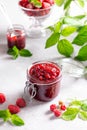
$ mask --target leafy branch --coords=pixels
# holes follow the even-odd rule
[[[50,26],[47,28],[51,30],[51,34],[46,41],[45,48],[48,48],[53,46],[56,45],[58,52],[62,55],[67,56],[65,57],[70,57],[75,56],[72,58],[74,58],[81,61],[86,61],[87,59],[87,15],[85,11],[83,14],[82,14],[74,16],[71,16],[70,11],[71,5],[72,7],[72,2],[73,2],[79,6],[83,9],[87,0],[55,0],[55,2],[59,7],[63,6],[64,14],[64,16],[60,17],[60,18],[57,23],[56,23],[52,26]],[[73,46],[78,46],[79,48],[78,53],[77,51],[77,55],[74,54],[75,50],[75,47]],[[72,34],[74,38],[71,40],[69,40],[69,38]]]

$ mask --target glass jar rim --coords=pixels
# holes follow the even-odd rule
[[[35,82],[32,84],[43,85],[51,85],[61,80],[62,76],[61,67],[56,63],[52,61],[39,61],[32,63],[27,70],[27,79],[28,81],[31,77],[32,81],[34,78],[32,78],[32,77],[29,73],[30,68],[34,65],[41,63],[51,63],[57,66],[60,71],[59,75],[53,80],[45,83],[41,82],[37,83],[39,82]],[[30,82],[30,81],[29,80],[29,82]],[[31,81],[31,83],[32,83],[32,82]]]

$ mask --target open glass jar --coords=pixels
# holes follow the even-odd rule
[[[18,24],[14,24],[12,29],[11,27],[10,29],[10,26],[7,31],[7,42],[8,48],[13,48],[11,47],[15,46],[20,50],[24,48],[25,48],[26,42],[26,35],[25,30],[23,26]]]
[[[40,61],[33,63],[27,70],[27,78],[26,85],[24,90],[25,96],[28,100],[32,100],[30,99],[34,98],[38,100],[45,101],[50,101],[55,98],[58,94],[60,89],[61,78],[62,76],[61,72],[61,68],[58,66],[59,65],[55,63],[50,61]]]

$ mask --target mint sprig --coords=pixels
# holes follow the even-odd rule
[[[42,3],[38,0],[27,0],[34,5],[34,6],[39,8],[42,7]]]
[[[4,119],[2,120],[6,122],[7,121],[13,124],[13,125],[20,126],[24,125],[24,121],[17,115],[15,114],[11,114],[9,110],[8,109],[4,110],[0,110],[0,118]]]
[[[25,49],[23,49],[19,50],[16,46],[13,46],[13,48],[8,49],[7,54],[11,55],[13,58],[13,59],[17,59],[19,57],[17,56],[28,57],[32,56],[32,54],[29,50]]]
[[[55,0],[55,4],[60,7],[64,7],[61,9],[63,9],[64,15],[61,17],[60,18],[54,25],[48,27],[48,29],[52,30],[51,31],[51,34],[46,41],[45,46],[45,48],[50,48],[48,47],[56,46],[57,50],[60,54],[65,56],[66,57],[73,57],[73,59],[76,59],[80,61],[87,61],[87,12],[84,11],[83,14],[75,15],[71,15],[70,11],[72,10],[70,10],[72,7],[72,3],[75,3],[78,7],[80,4],[81,9],[83,10],[85,3],[87,3],[87,0]],[[71,48],[73,48],[72,51],[68,52],[68,54],[67,55],[67,50],[69,49],[69,45],[71,44],[72,47],[70,47]],[[65,42],[61,42],[59,41],[63,41],[64,38],[66,40],[65,44],[61,44],[63,43]],[[78,49],[78,50],[75,51],[75,48],[77,45]],[[70,41],[69,37],[71,37],[72,34],[72,38]],[[77,51],[78,51],[77,53],[73,53]],[[69,42],[70,44],[68,44]],[[66,46],[63,46],[64,45]]]

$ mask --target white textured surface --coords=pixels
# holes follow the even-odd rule
[[[13,126],[8,123],[4,123],[0,121],[0,130],[64,130],[86,130],[87,126],[87,122],[79,119],[78,118],[73,121],[64,121],[60,119],[54,118],[53,114],[49,112],[49,108],[50,104],[55,103],[59,100],[64,100],[64,101],[68,98],[73,98],[77,97],[78,98],[83,99],[87,98],[87,80],[86,80],[82,78],[77,79],[69,77],[68,75],[63,75],[60,92],[59,94],[53,101],[49,102],[41,102],[34,100],[25,108],[23,108],[19,114],[23,119],[25,121],[25,125],[21,127],[19,127]],[[7,101],[4,105],[0,105],[0,109],[6,109],[8,105],[8,104],[15,103],[16,98],[22,95],[25,84],[26,78],[26,70],[32,62],[34,62],[38,60],[53,58],[58,56],[58,53],[56,49],[56,46],[53,47],[48,49],[44,49],[46,38],[37,39],[33,39],[27,38],[26,47],[31,50],[32,53],[33,51],[33,56],[30,58],[26,58],[20,57],[16,60],[13,60],[6,54],[7,50],[6,32],[7,30],[8,24],[6,20],[2,14],[0,12],[0,92],[6,93]],[[22,24],[26,27],[28,25],[28,21],[24,15],[20,13],[20,12],[17,5],[17,0],[4,0],[5,3],[8,11],[8,13],[11,19],[12,23],[17,23]]]

